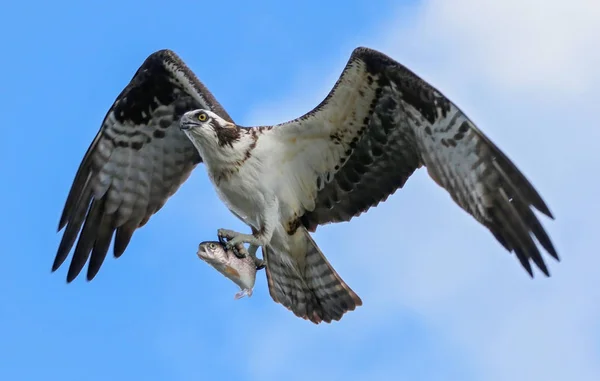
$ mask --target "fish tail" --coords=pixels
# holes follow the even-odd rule
[[[264,253],[266,261],[266,272],[270,295],[274,301],[280,303],[291,311],[297,316],[311,321],[316,324],[323,321],[329,323],[333,320],[339,321],[345,313],[353,310],[362,304],[360,297],[345,283],[329,263],[308,232],[304,227],[300,227],[290,238],[290,253],[279,253],[272,247],[266,245]]]

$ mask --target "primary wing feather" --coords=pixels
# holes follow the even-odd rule
[[[367,48],[357,48],[352,54],[341,76],[325,100],[313,110],[300,118],[276,126],[269,132],[287,147],[282,165],[288,166],[292,174],[288,178],[300,201],[294,210],[306,227],[314,231],[320,224],[347,221],[383,201],[403,185],[416,169],[425,165],[431,177],[448,192],[454,201],[488,229],[507,250],[514,252],[525,269],[532,276],[530,259],[547,275],[550,275],[533,237],[557,260],[558,256],[551,241],[533,212],[532,207],[553,218],[548,208],[536,190],[510,160],[470,121],[462,111],[440,92],[405,67],[383,54]]]
[[[187,67],[175,53],[169,50],[161,50],[150,55],[137,71],[130,82],[119,95],[107,113],[98,133],[88,149],[80,165],[65,204],[58,228],[65,229],[51,270],[56,271],[64,262],[79,236],[67,276],[68,283],[75,278],[89,259],[87,280],[93,279],[102,265],[108,251],[111,240],[115,235],[114,254],[117,258],[124,252],[135,230],[145,224],[153,214],[160,210],[170,196],[174,194],[202,159],[190,141],[178,127],[180,117],[184,112],[199,108],[210,109],[229,121],[230,117],[212,95]]]

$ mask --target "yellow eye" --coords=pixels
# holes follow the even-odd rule
[[[206,113],[202,112],[199,114],[198,115],[198,120],[202,122],[206,121],[208,117]]]
[[[214,243],[210,243],[209,246],[209,248],[213,250],[216,249],[216,245]],[[206,117],[205,113],[204,116]],[[200,120],[200,117],[199,118]]]

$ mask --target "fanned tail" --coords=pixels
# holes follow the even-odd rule
[[[305,228],[301,227],[290,239],[291,253],[280,253],[270,246],[264,247],[264,255],[267,264],[266,271],[270,294],[274,301],[279,303],[289,309],[297,316],[317,324],[323,321],[329,323],[334,320],[339,321],[345,313],[353,310],[362,304],[360,297],[343,281],[327,260]]]

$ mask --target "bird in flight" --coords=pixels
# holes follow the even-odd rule
[[[270,296],[300,317],[316,323],[340,320],[344,314],[363,304],[360,298],[337,274],[310,235],[321,225],[350,220],[385,200],[405,183],[418,167],[425,167],[430,177],[450,194],[453,201],[487,228],[505,249],[514,254],[532,278],[532,262],[548,277],[548,270],[538,245],[558,261],[558,254],[533,209],[554,218],[541,196],[508,157],[452,102],[438,90],[397,61],[375,50],[359,47],[353,51],[339,78],[326,98],[311,111],[296,119],[273,126],[244,127],[236,124],[215,98],[176,54],[169,50],[160,50],[149,56],[114,102],[80,164],[60,218],[59,231],[65,229],[52,268],[55,272],[64,262],[75,244],[67,276],[67,283],[76,278],[87,262],[87,279],[92,280],[100,269],[114,235],[114,257],[121,257],[137,228],[143,227],[177,190],[198,164],[203,163],[219,197],[233,214],[249,226],[251,232],[244,233],[218,228],[218,237],[231,249],[247,243],[248,249],[234,251],[240,256],[250,255],[261,265],[255,253],[261,246]]]

